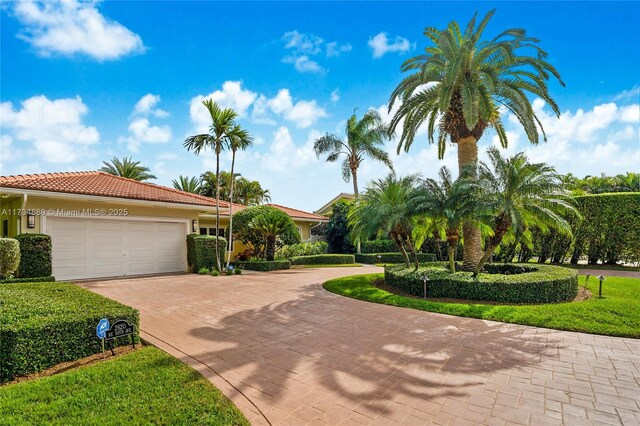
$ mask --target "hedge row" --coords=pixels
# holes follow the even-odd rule
[[[404,263],[404,259],[401,253],[393,253],[390,252],[386,253],[379,253],[357,254],[355,256],[355,261],[361,263],[369,264],[384,263]],[[435,255],[430,253],[417,253],[418,261],[422,263],[427,262],[433,262],[435,259]],[[410,261],[412,261],[412,257],[409,255]]]
[[[320,255],[297,256],[290,258],[291,265],[307,265],[330,264],[351,264],[355,263],[355,259],[354,255],[348,254],[318,254]]]
[[[11,278],[19,267],[20,259],[20,252],[18,240],[11,238],[0,238],[0,278]]]
[[[59,363],[72,361],[101,352],[101,341],[96,336],[96,326],[101,318],[108,318],[112,324],[117,320],[125,320],[135,325],[135,341],[139,342],[139,314],[137,310],[68,283],[16,283],[0,285],[0,298],[2,305],[0,312],[0,382],[10,381],[15,377],[44,370]],[[128,336],[114,341],[115,346],[130,344],[132,339]]]
[[[428,276],[428,297],[489,301],[512,303],[553,303],[571,300],[576,297],[578,289],[578,275],[576,270],[557,266],[543,265],[522,265],[532,271],[516,274],[500,274],[482,273],[475,279],[470,272],[462,272],[450,273],[442,262],[433,264],[421,267],[417,270],[400,265],[385,268],[385,283],[406,293],[422,297],[424,293],[424,275]]]
[[[235,262],[235,266],[241,269],[257,271],[269,271],[291,269],[291,262],[287,260],[277,260],[273,261],[257,260],[252,260],[250,261],[239,261]]]
[[[377,239],[379,240],[363,241],[361,243],[361,253],[367,254],[370,253],[379,253],[398,252],[399,250],[396,244],[392,240],[386,239]]]
[[[49,277],[45,277],[23,278],[12,278],[1,280],[0,279],[0,284],[17,283],[23,283],[30,282],[28,283],[39,282],[56,282],[55,277],[51,276],[47,276]]]
[[[216,255],[216,241],[218,244],[218,253],[222,263],[225,257],[227,246],[227,241],[221,237],[193,234],[187,235],[187,258],[189,266],[194,272],[204,268],[210,269],[217,268]]]
[[[17,272],[17,276],[22,277],[46,277],[52,275],[52,245],[50,236],[43,234],[21,234],[14,237],[18,240],[20,247],[20,264]]]
[[[305,256],[321,254],[325,254],[328,248],[328,244],[324,241],[318,241],[314,243],[307,242],[284,246],[279,249],[276,254],[276,259],[289,259],[293,257],[300,256]]]

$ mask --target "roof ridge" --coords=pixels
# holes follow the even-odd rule
[[[0,176],[0,180],[12,181],[23,180],[27,180],[39,178],[56,177],[73,176],[77,176],[97,174],[99,171],[69,171],[65,172],[50,172],[40,173],[24,174],[12,175]]]
[[[320,217],[324,217],[324,216],[316,214],[316,213],[306,211],[299,209],[286,206],[275,203],[268,203],[267,206],[276,206],[288,209],[311,215]]]

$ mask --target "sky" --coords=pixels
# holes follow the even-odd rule
[[[237,3],[149,1],[79,2],[68,0],[61,2],[0,2],[0,171],[2,175],[66,171],[95,170],[112,157],[130,156],[151,168],[156,183],[169,186],[178,175],[197,175],[216,167],[212,153],[197,156],[182,147],[187,136],[207,130],[207,113],[200,101],[209,97],[239,113],[239,122],[256,138],[254,147],[238,154],[235,171],[269,189],[273,202],[310,211],[316,210],[340,192],[352,192],[352,184],[342,181],[339,165],[316,158],[312,143],[327,132],[343,137],[346,120],[355,112],[360,116],[372,107],[388,120],[388,97],[402,78],[401,63],[430,45],[421,32],[428,26],[443,28],[453,19],[464,25],[476,11],[481,15],[494,8],[496,12],[484,34],[492,37],[507,28],[522,27],[538,39],[567,85],[550,82],[550,91],[563,113],[558,120],[540,99],[530,98],[547,134],[548,141],[532,147],[512,116],[505,120],[510,142],[507,154],[525,151],[532,161],[551,163],[560,172],[579,176],[640,172],[640,34],[637,30],[640,2],[499,2],[495,3],[385,2],[241,2]],[[417,173],[432,178],[443,164],[456,171],[456,146],[448,146],[444,160],[438,160],[436,148],[421,131],[408,154],[396,155],[396,140],[385,145],[399,175]],[[383,178],[389,171],[381,164],[365,159],[359,175],[361,191],[371,179]],[[486,158],[485,149],[497,141],[490,130],[480,140],[481,158]],[[221,167],[230,169],[230,154],[224,153]]]

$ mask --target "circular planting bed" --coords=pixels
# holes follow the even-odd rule
[[[578,293],[578,275],[576,270],[557,266],[524,264],[485,264],[484,272],[475,277],[469,272],[458,271],[452,274],[443,263],[434,263],[422,266],[416,271],[403,265],[389,267],[385,268],[385,284],[410,295],[424,296],[424,276],[429,277],[427,297],[434,298],[460,299],[514,303],[548,303],[569,301],[574,299]]]

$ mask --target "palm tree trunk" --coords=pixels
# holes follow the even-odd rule
[[[419,263],[415,248],[412,242],[411,236],[407,235],[405,240],[411,254],[414,261],[415,270],[417,271],[419,267]]]
[[[440,237],[435,233],[433,234],[435,248],[436,254],[436,258],[438,261],[442,261],[442,254],[440,244]]]
[[[483,265],[487,262],[492,255],[496,248],[499,246],[508,230],[508,223],[505,228],[504,225],[494,230],[494,236],[491,237],[488,246],[485,251],[483,255],[474,269],[474,276],[477,276],[482,269]]]
[[[273,261],[275,257],[275,253],[276,237],[274,236],[268,236],[267,239],[266,256],[266,260],[269,261]]]
[[[458,232],[453,233],[447,233],[447,249],[449,269],[451,273],[456,273],[455,264],[455,256],[459,238]]]
[[[407,268],[410,266],[410,262],[402,241],[396,233],[392,233],[394,234],[390,234],[391,237],[397,246],[401,253],[403,257],[405,264]]]
[[[356,200],[358,200],[359,196],[358,185],[357,173],[357,169],[356,168],[352,168],[351,170],[352,174],[352,178],[354,190],[354,195]],[[356,242],[356,253],[360,254],[361,252],[361,242],[359,237],[357,237]]]
[[[480,229],[474,225],[471,221],[467,220],[463,224],[463,270],[470,271],[474,271],[476,266],[482,257],[481,248],[481,236]],[[478,152],[476,137],[471,136],[457,140],[458,150],[458,157],[459,173],[461,173],[466,166],[476,165],[478,161]],[[475,177],[475,169],[472,176]]]
[[[220,259],[218,244],[220,221],[220,211],[219,213],[220,205],[220,142],[219,140],[216,147],[216,240],[215,249],[217,269],[220,271],[222,269]]]
[[[229,233],[228,250],[226,267],[228,268],[230,263],[232,251],[233,251],[233,239],[232,235],[233,225],[233,209],[234,187],[234,180],[235,182],[234,174],[234,170],[236,150],[233,150],[232,155],[231,172],[230,195],[230,202],[229,225]]]

